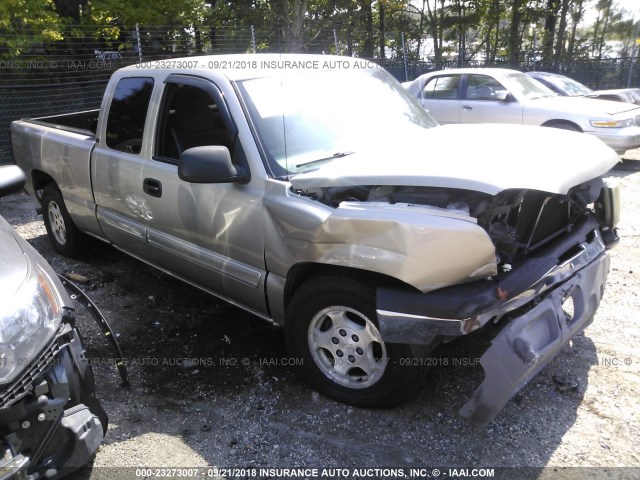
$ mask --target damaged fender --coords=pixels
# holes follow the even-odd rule
[[[424,292],[448,285],[484,278],[496,274],[495,248],[485,230],[478,225],[475,219],[464,212],[449,209],[416,205],[369,202],[343,202],[326,216],[306,216],[306,228],[295,228],[293,224],[277,217],[277,209],[270,209],[281,236],[284,249],[280,254],[288,257],[283,263],[291,265],[303,262],[311,262],[355,268],[384,274],[398,279]],[[313,228],[309,228],[311,218],[318,221]],[[308,199],[296,199],[300,202],[309,203]],[[291,216],[289,204],[289,221]]]

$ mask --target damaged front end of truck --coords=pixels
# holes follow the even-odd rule
[[[388,342],[434,345],[472,332],[489,323],[496,323],[503,326],[480,361],[485,373],[485,380],[459,412],[475,425],[482,426],[491,421],[512,396],[560,352],[562,346],[591,323],[603,294],[610,263],[606,250],[618,242],[616,227],[619,209],[619,188],[597,179],[573,188],[567,195],[551,194],[537,191],[513,190],[502,192],[483,208],[474,212],[479,224],[487,231],[496,247],[497,272],[486,279],[442,288],[425,293],[393,288],[378,288],[377,309],[381,335]]]
[[[347,174],[338,181],[326,169],[292,179],[296,194],[314,199],[334,209],[314,234],[314,241],[303,242],[305,255],[312,251],[318,262],[352,266],[376,272],[401,280],[402,284],[379,286],[376,290],[377,327],[384,343],[429,346],[428,350],[490,324],[497,324],[499,332],[480,360],[486,379],[459,412],[478,427],[489,423],[513,395],[558,354],[564,344],[591,323],[602,297],[610,264],[607,250],[619,241],[616,230],[620,209],[619,187],[614,181],[597,176],[587,180],[594,172],[580,172],[563,185],[548,183],[548,190],[539,189],[542,183],[532,180],[524,188],[504,188],[486,183],[475,189],[461,187],[482,182],[398,174],[389,178],[395,185],[372,185],[376,174]],[[599,174],[605,173],[617,160],[612,153]],[[583,179],[573,186],[567,186],[577,179]]]

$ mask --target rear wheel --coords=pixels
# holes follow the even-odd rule
[[[62,255],[69,257],[74,257],[79,253],[83,235],[77,228],[71,219],[63,200],[60,192],[54,184],[48,184],[43,190],[42,201],[44,221],[48,236],[55,250]]]
[[[406,345],[385,343],[378,330],[375,311],[375,290],[362,282],[342,277],[327,277],[314,278],[305,284],[294,294],[287,311],[287,344],[291,354],[303,360],[301,372],[305,381],[322,393],[339,401],[358,406],[369,407],[390,407],[402,402],[419,384],[419,371],[413,363],[411,349]]]

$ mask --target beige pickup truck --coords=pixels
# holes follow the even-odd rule
[[[607,247],[615,244],[619,204],[617,188],[601,178],[618,162],[618,155],[597,138],[559,130],[511,125],[439,125],[390,75],[370,62],[345,57],[282,55],[243,55],[188,58],[130,66],[112,74],[100,110],[13,122],[11,134],[15,162],[28,173],[27,189],[41,204],[49,237],[59,254],[72,256],[83,246],[85,234],[96,237],[141,260],[283,328],[291,354],[302,358],[301,374],[308,383],[330,397],[358,406],[388,407],[403,401],[419,385],[426,356],[438,345],[491,325],[496,337],[480,361],[487,377],[460,412],[478,426],[489,422],[518,390],[561,350],[561,346],[591,323],[602,296],[609,267]]]

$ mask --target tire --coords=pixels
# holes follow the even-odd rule
[[[73,222],[67,210],[59,190],[54,184],[47,184],[43,190],[42,202],[44,222],[48,237],[54,248],[61,255],[72,258],[77,256],[80,253],[83,234],[77,228]]]
[[[408,345],[384,343],[377,328],[374,288],[359,281],[343,277],[324,276],[311,279],[296,291],[287,309],[286,335],[288,349],[292,356],[303,359],[300,371],[303,380],[321,393],[341,402],[361,407],[388,408],[403,402],[419,385],[420,371],[412,361],[413,355]]]

